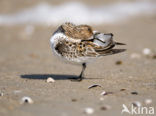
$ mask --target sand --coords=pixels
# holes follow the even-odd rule
[[[68,64],[60,61],[52,55],[49,40],[56,27],[32,25],[0,26],[0,92],[5,95],[0,96],[0,116],[52,116],[81,116],[85,115],[84,110],[85,108],[90,107],[94,109],[94,113],[91,115],[98,116],[121,116],[122,105],[124,104],[130,108],[131,104],[135,101],[139,101],[143,106],[156,108],[156,59],[147,57],[142,54],[142,50],[145,48],[149,48],[154,51],[156,51],[156,32],[155,34],[156,26],[156,16],[150,16],[148,17],[137,17],[126,22],[113,25],[104,25],[93,27],[97,30],[104,32],[113,32],[115,40],[126,43],[126,46],[122,46],[119,48],[127,48],[126,52],[101,58],[91,64],[89,64],[85,73],[85,79],[81,82],[73,82],[67,78],[74,76],[79,75],[81,68],[80,66]],[[21,104],[21,98],[24,96],[30,96],[34,102],[33,104]],[[55,79],[55,83],[47,83],[46,80],[49,76]],[[140,55],[139,59],[130,57],[132,53],[136,53]],[[152,103],[148,106],[143,102],[147,99],[152,99]],[[89,90],[88,87],[94,84],[98,84],[103,87],[96,87]],[[104,96],[99,95],[104,91],[112,93]],[[30,26],[34,29],[32,33],[26,31]],[[121,64],[117,66],[116,61],[121,61]],[[139,94],[131,94],[131,92],[136,92]]]

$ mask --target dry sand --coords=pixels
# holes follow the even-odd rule
[[[60,61],[52,55],[49,40],[56,27],[34,26],[34,32],[30,34],[26,32],[27,25],[9,26],[1,26],[0,29],[0,92],[4,92],[4,96],[0,96],[0,116],[53,116],[81,116],[86,115],[83,110],[87,107],[92,107],[96,111],[91,115],[98,116],[121,116],[122,104],[130,106],[132,102],[137,101],[141,102],[143,106],[151,106],[156,108],[156,59],[148,58],[142,55],[142,50],[147,47],[156,52],[156,15],[151,17],[140,17],[124,23],[115,25],[102,25],[94,28],[102,32],[111,32],[115,34],[114,39],[126,43],[126,46],[122,46],[119,48],[127,48],[126,52],[119,54],[104,57],[99,59],[94,64],[89,64],[85,73],[86,78],[81,82],[73,82],[68,79],[69,77],[78,75],[81,71],[81,67],[64,63]],[[28,96],[32,98],[34,102],[33,104],[20,104],[20,101],[23,96]],[[105,100],[100,100],[102,91],[114,92],[103,97]],[[130,56],[133,53],[138,53],[141,57],[137,59],[131,59]],[[93,84],[100,84],[103,88],[97,87],[89,90],[88,87]],[[49,76],[55,79],[55,83],[47,83],[46,80]],[[148,98],[152,100],[152,104],[146,105],[143,101]],[[119,60],[123,63],[120,65],[116,65],[115,62]],[[100,109],[105,106],[109,106],[108,110],[102,110]],[[135,95],[131,94],[131,92],[136,92],[139,94]],[[124,91],[120,91],[121,89],[125,89]]]

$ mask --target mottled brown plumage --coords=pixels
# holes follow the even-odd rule
[[[93,43],[85,42],[85,41],[80,43],[76,43],[75,41],[75,43],[66,41],[67,40],[65,40],[61,42],[56,45],[55,49],[61,56],[66,58],[68,59],[82,57],[95,57],[100,54],[97,53],[93,50],[95,46],[95,48],[98,47],[92,44]]]
[[[93,36],[93,32],[91,27],[87,25],[79,25],[77,26],[71,23],[66,23],[62,25],[63,30],[64,28],[64,34],[65,32],[66,36],[68,36],[72,38],[77,39],[87,40]]]
[[[125,51],[122,49],[114,49],[112,48],[116,45],[123,45],[122,43],[116,42],[113,41],[113,34],[109,33],[110,34],[106,34],[95,31],[93,31],[91,26],[87,25],[75,25],[71,23],[64,23],[55,31],[50,41],[51,41],[51,45],[53,50],[56,55],[70,62],[74,62],[77,63],[82,64],[83,68],[83,69],[78,79],[78,80],[82,80],[83,76],[83,73],[87,63],[98,57],[108,55],[119,53]]]

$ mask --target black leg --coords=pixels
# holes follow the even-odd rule
[[[84,72],[86,68],[86,63],[83,63],[82,66],[82,70],[78,78],[81,82],[84,77]]]
[[[86,68],[86,63],[83,63],[82,66],[82,70],[78,78],[72,78],[72,81],[82,81],[82,80],[84,77],[84,72]]]

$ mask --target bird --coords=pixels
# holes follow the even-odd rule
[[[52,35],[50,39],[50,43],[52,50],[53,54],[62,60],[66,61],[73,64],[78,64],[82,65],[82,70],[79,76],[71,78],[73,80],[78,81],[82,81],[84,78],[84,72],[86,68],[88,63],[92,62],[96,59],[100,57],[101,57],[118,53],[125,51],[125,49],[112,49],[117,45],[125,45],[124,43],[116,42],[113,39],[113,34],[111,33],[103,33],[98,31],[92,30],[94,29],[90,26],[85,24],[77,25],[73,23],[69,22],[64,22],[66,23],[61,24]]]

